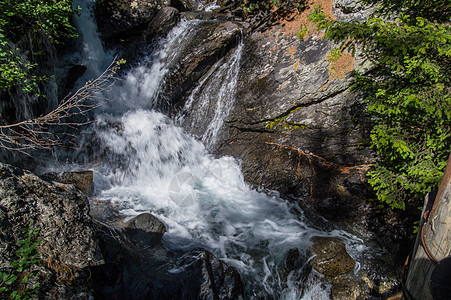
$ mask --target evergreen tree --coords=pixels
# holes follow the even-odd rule
[[[316,23],[318,27],[325,30],[325,37],[341,45],[342,49],[349,49],[353,54],[358,47],[364,58],[371,63],[371,69],[365,73],[354,72],[352,87],[354,91],[364,92],[368,103],[368,109],[374,118],[374,126],[371,133],[372,148],[379,154],[380,160],[369,174],[369,183],[373,186],[378,199],[394,208],[404,209],[407,201],[424,199],[425,194],[438,186],[443,174],[447,159],[451,150],[451,98],[450,94],[451,56],[451,29],[449,23],[451,17],[449,0],[367,0],[367,5],[378,5],[373,15],[365,22],[342,22],[334,20],[325,15],[320,7],[316,8],[309,18]]]

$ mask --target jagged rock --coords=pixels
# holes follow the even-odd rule
[[[202,299],[245,299],[243,294],[244,290],[238,271],[234,268],[229,266],[214,256],[214,255],[207,251],[201,249],[192,251],[188,255],[195,258],[201,265],[200,273],[202,274],[201,277],[200,293],[199,298]]]
[[[101,265],[104,261],[96,240],[92,221],[88,214],[89,206],[86,196],[78,189],[71,185],[45,181],[33,174],[5,164],[0,164],[0,265],[3,269],[11,262],[16,248],[16,243],[24,238],[21,229],[29,226],[41,228],[38,237],[43,240],[38,244],[38,250],[43,262],[39,276],[41,284],[39,291],[40,299],[80,299],[81,295],[90,295],[87,280],[89,275],[85,268]]]
[[[87,170],[83,171],[76,171],[57,173],[49,173],[42,175],[42,178],[62,183],[75,185],[78,188],[85,194],[87,195],[91,189],[93,181],[93,171]]]
[[[313,243],[312,250],[312,254],[315,255],[311,262],[313,268],[320,273],[329,276],[335,276],[346,273],[354,268],[355,262],[346,251],[346,248],[344,244],[340,239],[331,237],[324,237],[314,236],[312,239]]]
[[[180,19],[180,15],[179,11],[175,8],[171,7],[166,7],[161,9],[148,25],[147,34],[147,39],[151,38],[155,36],[162,36],[160,37],[166,36],[171,29],[175,26]]]
[[[229,52],[238,43],[240,34],[240,29],[237,24],[230,22],[209,22],[202,23],[199,29],[186,46],[185,45],[184,56],[180,58],[175,68],[171,69],[170,73],[166,79],[162,97],[167,100],[171,101],[175,109],[180,108],[187,95],[198,81],[209,69],[215,63]]]

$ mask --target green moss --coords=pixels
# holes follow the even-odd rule
[[[297,107],[293,109],[292,109],[286,114],[274,119],[266,124],[265,129],[274,129],[276,130],[289,128],[294,130],[299,129],[308,129],[308,127],[304,125],[300,125],[286,122],[285,121],[291,114],[297,110],[301,109],[301,107]]]

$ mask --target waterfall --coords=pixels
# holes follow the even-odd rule
[[[336,230],[326,232],[312,225],[299,207],[280,198],[276,192],[262,192],[254,189],[244,182],[239,163],[232,157],[213,158],[205,147],[212,145],[233,105],[242,49],[244,45],[239,45],[230,56],[217,63],[193,92],[187,102],[185,109],[197,106],[200,115],[188,121],[194,126],[204,117],[201,107],[214,102],[210,124],[204,129],[201,141],[190,135],[170,118],[155,110],[157,96],[171,65],[183,49],[183,41],[193,34],[196,21],[182,21],[159,44],[155,51],[138,65],[129,70],[108,96],[114,100],[105,108],[97,112],[96,119],[85,135],[84,144],[77,156],[85,156],[85,165],[94,169],[95,200],[110,201],[125,217],[131,217],[143,212],[151,212],[166,224],[167,232],[163,237],[166,248],[185,250],[203,246],[239,271],[246,285],[246,294],[250,299],[254,297],[288,299],[321,299],[328,298],[330,286],[321,284],[316,279],[319,275],[314,273],[305,281],[306,285],[302,291],[296,283],[296,276],[290,277],[287,284],[281,282],[278,267],[288,249],[297,248],[307,259],[311,236],[338,236],[344,240],[348,250],[355,260],[361,260],[365,247],[360,239],[344,231]],[[89,26],[82,29],[84,59],[93,64],[91,72],[98,72],[102,62],[108,61],[97,34],[88,31],[96,29]],[[93,18],[83,11],[78,26],[89,24],[84,18]],[[189,122],[180,115],[179,122]],[[91,1],[79,1],[83,5]]]
[[[210,71],[192,92],[189,97],[182,111],[177,118],[179,123],[190,129],[199,136],[208,149],[212,149],[222,128],[224,121],[230,112],[234,105],[238,75],[240,68],[240,61],[243,48],[243,42],[240,42],[238,46],[231,55],[220,60],[212,67]],[[184,120],[184,114],[192,109],[195,105],[195,110],[193,109],[189,120]],[[204,129],[205,123],[207,125]]]

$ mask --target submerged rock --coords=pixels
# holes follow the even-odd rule
[[[298,269],[299,269],[300,259],[300,254],[298,249],[296,248],[292,248],[294,249],[289,249],[285,255],[284,259],[279,267],[279,271],[280,275],[282,281],[286,282],[288,277],[290,273]]]
[[[329,276],[336,276],[348,272],[354,268],[355,262],[346,251],[346,246],[340,239],[332,237],[324,237],[314,236],[312,239],[313,243],[312,250],[312,254],[315,255],[311,262],[313,268],[320,273]]]

